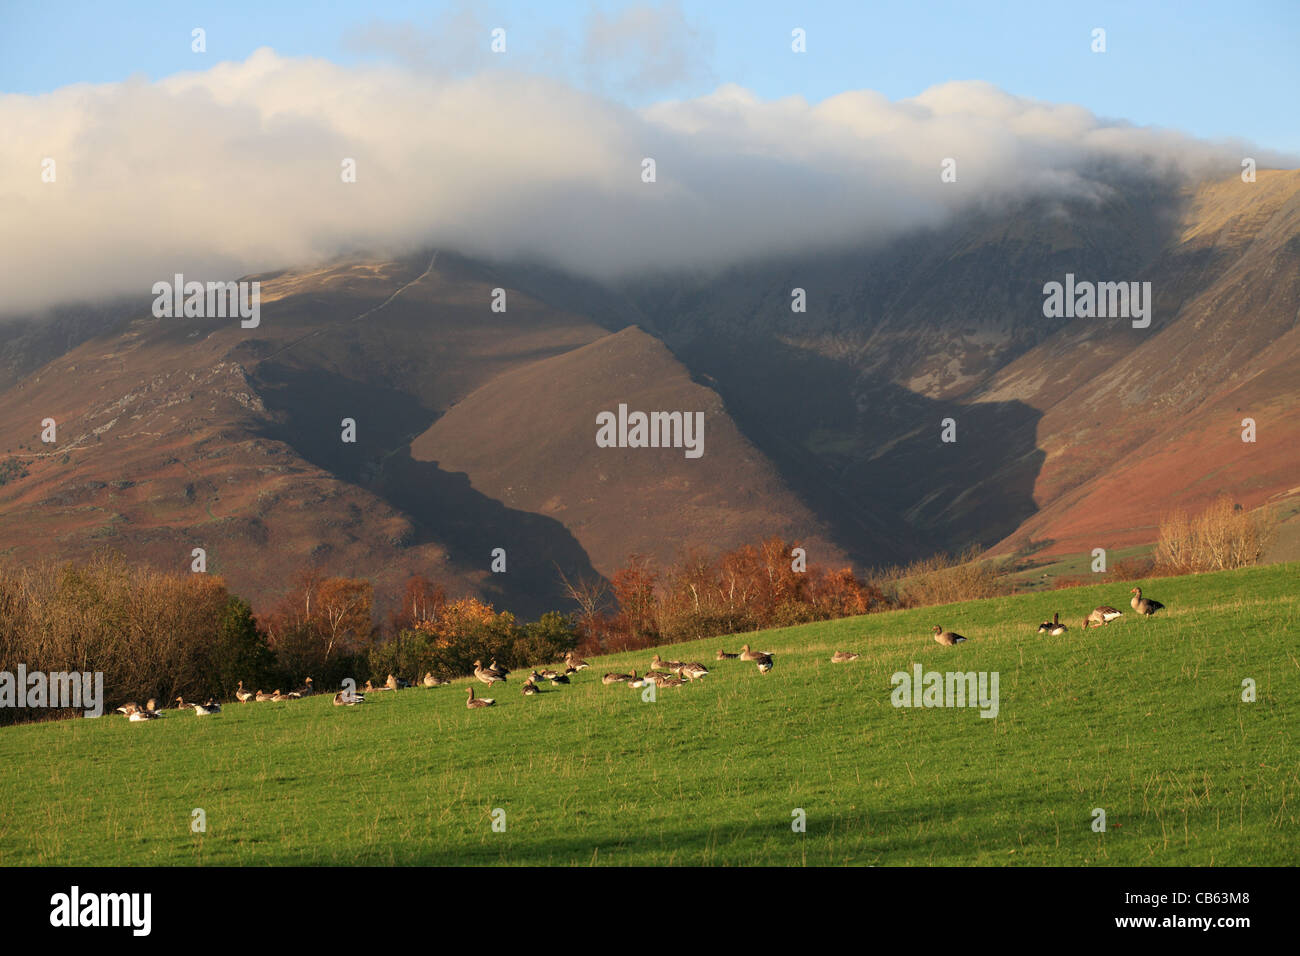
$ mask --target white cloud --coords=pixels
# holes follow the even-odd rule
[[[1262,165],[1291,163],[1238,145],[1208,144],[1174,132],[1104,122],[1078,107],[1024,100],[982,83],[948,83],[897,103],[869,91],[848,92],[814,105],[797,97],[765,102],[739,87],[723,86],[709,96],[633,110],[552,79],[498,70],[454,79],[390,66],[346,68],[318,59],[284,58],[265,48],[247,59],[161,80],[71,86],[40,96],[0,96],[0,308],[11,311],[77,298],[146,291],[153,282],[179,271],[209,279],[308,263],[346,250],[397,251],[430,244],[471,254],[537,256],[598,279],[652,269],[706,267],[832,241],[887,238],[977,204],[1044,194],[1087,195],[1105,187],[1090,170],[1115,159],[1190,175],[1235,176],[1242,155],[1255,155]],[[958,161],[958,184],[940,184],[939,162],[950,155]],[[41,183],[41,160],[48,155],[57,162],[57,183]],[[340,182],[343,157],[356,158],[359,182]],[[657,160],[658,183],[641,183],[641,160]]]

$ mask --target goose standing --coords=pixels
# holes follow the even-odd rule
[[[1133,597],[1130,602],[1133,609],[1142,616],[1147,617],[1154,615],[1157,611],[1165,609],[1165,606],[1159,602],[1151,599],[1143,598],[1140,586],[1132,589]]]
[[[474,674],[475,678],[491,687],[492,683],[506,681],[506,676],[489,668],[484,668],[480,660],[474,660]]]
[[[296,693],[301,697],[309,696],[313,694],[314,690],[312,678],[309,676],[305,678],[304,685],[297,689]]]
[[[967,638],[956,633],[944,631],[941,626],[934,626],[933,631],[935,641],[944,646],[953,646],[959,643],[967,641]]]
[[[254,694],[250,691],[244,689],[242,680],[240,680],[235,694],[236,699],[240,702],[247,702],[253,698]]]
[[[836,651],[832,657],[830,662],[834,663],[851,662],[859,659],[859,654],[851,652]]]
[[[1122,615],[1122,612],[1110,606],[1103,605],[1096,608],[1088,615],[1083,624],[1084,631],[1091,626],[1102,626],[1108,624]]]
[[[504,681],[508,676],[510,670],[503,666],[498,665],[496,659],[492,659],[491,663],[487,669],[500,676]]]
[[[472,709],[495,706],[495,699],[483,698],[476,698],[473,684],[467,687],[468,693],[468,697],[466,705],[468,709]]]
[[[756,652],[750,659],[755,662],[760,673],[764,674],[769,673],[773,666],[773,657],[769,654],[761,652]]]

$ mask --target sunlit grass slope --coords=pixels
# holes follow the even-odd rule
[[[605,670],[646,669],[652,651],[596,659],[567,686],[524,699],[519,674],[493,689],[495,708],[466,711],[464,679],[449,687],[376,694],[357,708],[334,708],[327,695],[290,704],[231,704],[217,717],[171,712],[161,721],[133,725],[118,716],[0,729],[0,864],[1150,864],[1295,864],[1300,843],[1300,654],[1297,650],[1296,587],[1299,565],[1138,582],[1169,610],[1148,621],[1130,612],[1126,586],[1101,586],[876,615],[659,649],[665,658],[700,660],[713,670],[706,679],[644,701],[640,690],[600,684]],[[890,677],[918,663],[926,670],[997,671],[1001,703],[996,719],[981,718],[978,708],[895,708]],[[776,656],[775,670],[762,676],[751,662],[713,660],[718,647],[734,651],[745,641]],[[1129,611],[1119,622],[1083,633],[1080,619],[1101,602]],[[1072,629],[1062,638],[1038,637],[1035,628],[1057,610]],[[946,649],[930,639],[933,623],[966,634],[970,642]],[[830,664],[835,649],[862,653],[857,663]],[[190,829],[195,808],[206,812],[206,833]],[[1092,830],[1096,807],[1106,811],[1107,832]],[[796,808],[806,813],[806,833],[792,830]],[[1256,701],[1241,700],[1245,679],[1255,681]],[[496,809],[504,810],[504,832],[492,828]]]

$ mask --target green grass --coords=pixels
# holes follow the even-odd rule
[[[1038,558],[1043,562],[1008,575],[1007,580],[1017,585],[1022,593],[1027,590],[1053,591],[1057,579],[1063,577],[1085,579],[1093,575],[1092,566],[1094,558],[1091,552],[1080,552],[1052,558]],[[1154,552],[1154,545],[1147,544],[1107,551],[1107,565],[1112,568],[1126,560],[1149,557]]]
[[[567,687],[524,699],[516,676],[495,688],[496,708],[467,712],[463,679],[450,687],[375,694],[360,708],[333,708],[327,695],[294,703],[230,705],[217,717],[171,713],[162,721],[134,725],[117,716],[0,729],[0,863],[7,864],[1124,864],[1155,865],[1295,864],[1300,837],[1295,564],[1146,582],[1147,593],[1170,609],[1146,622],[1131,614],[1100,631],[1079,631],[1080,617],[1099,602],[1127,609],[1127,586],[1105,585],[864,617],[749,635],[751,645],[776,653],[774,672],[761,676],[749,662],[712,660],[717,647],[737,650],[743,638],[714,639],[665,651],[663,656],[703,660],[714,672],[702,681],[642,702],[641,691],[600,685],[604,670],[646,667],[651,651],[596,660]],[[985,720],[976,708],[895,709],[889,675],[917,662],[927,670],[999,671],[1000,714]],[[1039,638],[1036,625],[1059,609],[1072,629],[1064,639]],[[970,643],[943,649],[928,634],[935,622],[965,633]],[[828,657],[837,648],[860,651],[860,662],[832,666]],[[207,833],[190,832],[191,809],[206,810]],[[807,833],[791,832],[793,809],[807,811]],[[1109,832],[1092,831],[1092,810],[1105,808]],[[1241,702],[1243,678],[1257,682],[1257,702]],[[492,832],[492,809],[506,810],[506,832]]]

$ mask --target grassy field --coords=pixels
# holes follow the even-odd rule
[[[467,712],[463,679],[449,687],[376,694],[357,708],[334,708],[327,696],[284,704],[232,704],[214,718],[173,712],[160,721],[134,725],[117,716],[0,729],[0,864],[980,864],[1295,864],[1300,843],[1300,659],[1295,640],[1297,564],[1138,583],[1170,609],[1150,621],[1131,614],[1101,630],[1080,631],[1081,616],[1101,602],[1128,610],[1127,586],[1100,586],[863,617],[661,649],[663,656],[704,661],[713,674],[644,703],[638,690],[600,685],[603,671],[647,666],[652,651],[601,658],[567,687],[524,699],[518,675],[493,689],[497,707]],[[996,671],[1000,676],[1000,713],[987,720],[974,708],[894,708],[890,675],[918,663],[927,670]],[[713,660],[716,649],[738,650],[743,639],[776,655],[775,670],[762,676],[752,663]],[[1063,638],[1038,637],[1037,623],[1059,610],[1072,629]],[[928,630],[937,623],[971,638],[953,649],[935,645]],[[858,662],[832,665],[830,653],[843,648],[863,654]],[[193,808],[206,811],[207,833],[190,832]],[[1106,810],[1108,832],[1092,831],[1094,807]],[[795,808],[806,811],[806,834],[791,831]],[[1255,703],[1240,699],[1246,677],[1258,685]],[[505,832],[492,830],[494,808],[505,810]]]

